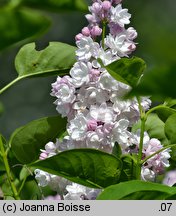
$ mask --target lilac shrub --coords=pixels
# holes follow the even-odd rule
[[[133,41],[137,38],[137,31],[132,27],[125,28],[130,22],[131,15],[128,10],[122,8],[121,0],[110,0],[108,1],[94,0],[89,9],[90,14],[85,15],[89,25],[84,27],[80,33],[76,35],[76,62],[71,69],[69,75],[62,77],[58,76],[56,81],[52,85],[52,89],[51,96],[56,98],[55,104],[57,112],[67,119],[67,124],[66,133],[63,139],[58,139],[56,143],[50,142],[45,145],[45,150],[41,150],[40,161],[67,150],[82,148],[94,148],[111,154],[116,142],[119,145],[123,155],[138,155],[140,150],[141,130],[134,132],[132,130],[133,125],[137,123],[141,117],[141,110],[148,111],[151,106],[151,100],[147,97],[142,97],[139,104],[139,100],[135,98],[124,100],[123,97],[131,90],[130,86],[114,79],[106,70],[106,66],[124,57],[128,57],[136,48],[137,43]],[[165,168],[169,167],[170,149],[166,149],[156,154],[154,154],[164,148],[158,138],[150,137],[146,130],[143,136],[142,158],[143,162],[140,173],[140,179],[144,181],[155,181],[157,176],[164,173]],[[35,169],[35,176],[41,187],[48,185],[59,194],[59,198],[70,200],[96,199],[97,195],[101,192],[101,189],[94,189],[69,181],[64,178],[53,175],[38,169]]]

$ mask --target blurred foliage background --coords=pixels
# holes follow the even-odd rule
[[[87,23],[84,16],[87,12],[87,4],[90,4],[91,0],[4,0],[0,0],[0,88],[6,85],[17,76],[14,67],[14,59],[20,47],[26,43],[35,41],[37,45],[37,49],[41,49],[47,46],[49,41],[58,41],[74,45],[74,37]],[[134,1],[128,0],[123,0],[124,7],[127,7],[132,15],[131,24],[138,32],[138,37],[136,41],[138,43],[136,52],[133,54],[142,58],[147,62],[148,69],[155,68],[161,68],[176,63],[175,51],[176,49],[176,15],[175,11],[176,7],[176,1],[172,0],[138,0]],[[50,95],[51,83],[55,81],[56,77],[45,78],[35,78],[21,81],[0,96],[0,131],[7,139],[13,131],[18,127],[25,124],[30,121],[45,116],[56,115],[54,100]]]

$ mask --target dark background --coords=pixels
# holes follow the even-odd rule
[[[138,32],[138,37],[136,41],[138,43],[136,52],[132,54],[144,59],[147,62],[148,68],[156,67],[161,68],[167,65],[171,65],[176,62],[176,40],[176,1],[172,0],[124,0],[123,3],[124,7],[127,7],[132,15],[131,24]],[[44,116],[57,115],[57,113],[53,104],[54,100],[50,95],[51,87],[51,83],[55,81],[56,77],[49,77],[45,78],[35,78],[22,80],[0,96],[0,101],[4,107],[4,111],[0,117],[0,131],[7,139],[15,129],[29,122],[30,121]],[[43,13],[48,16],[49,16],[52,21],[52,25],[47,33],[39,37],[35,40],[39,47],[43,48],[47,45],[49,41],[58,41],[68,43],[74,45],[74,38],[76,34],[80,32],[81,28],[87,24],[86,20],[84,17],[85,13],[79,11],[65,12],[48,12],[46,9]],[[24,43],[21,43],[0,52],[0,88],[1,88],[11,81],[17,76],[14,67],[14,59],[17,52]],[[5,2],[4,0],[0,0],[0,7]],[[28,42],[35,41],[33,40],[28,40]],[[0,41],[1,39],[1,32],[0,34]]]

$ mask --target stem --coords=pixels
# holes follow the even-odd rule
[[[4,87],[0,90],[0,95],[5,91],[8,89],[17,82],[24,77],[18,77]]]
[[[103,22],[102,35],[102,47],[104,50],[105,46],[105,41],[104,43],[106,32],[106,24],[104,20]]]
[[[140,98],[137,98],[139,106],[139,108],[141,119],[141,125],[140,136],[139,151],[137,161],[136,176],[136,178],[140,180],[141,178],[141,165],[142,157],[143,143],[145,128],[146,116],[143,110],[140,102]]]
[[[7,155],[5,151],[1,136],[0,137],[0,149],[1,153],[5,168],[7,174],[7,178],[11,187],[14,197],[16,200],[20,200],[20,198],[17,191],[16,187],[13,181],[13,178],[11,174],[10,167],[8,162]]]
[[[148,115],[157,110],[163,108],[168,108],[164,105],[159,105],[157,106],[152,108],[146,113],[146,117],[148,117]]]
[[[18,194],[20,194],[23,188],[27,178],[28,177],[24,178],[20,187],[18,191]]]
[[[159,150],[147,157],[143,160],[141,162],[141,166],[143,164],[148,160],[154,156],[158,154],[166,149],[176,147],[176,144],[171,144],[173,145],[169,145],[165,147],[163,147],[163,148]]]

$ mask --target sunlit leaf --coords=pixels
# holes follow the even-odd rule
[[[57,42],[52,42],[43,50],[37,51],[35,47],[35,43],[31,43],[26,45],[21,48],[16,57],[15,62],[16,69],[18,73],[21,78],[37,76],[49,76],[57,74],[62,75],[63,75],[67,74],[70,69],[73,65],[76,60],[75,55],[75,47],[63,43]]]

